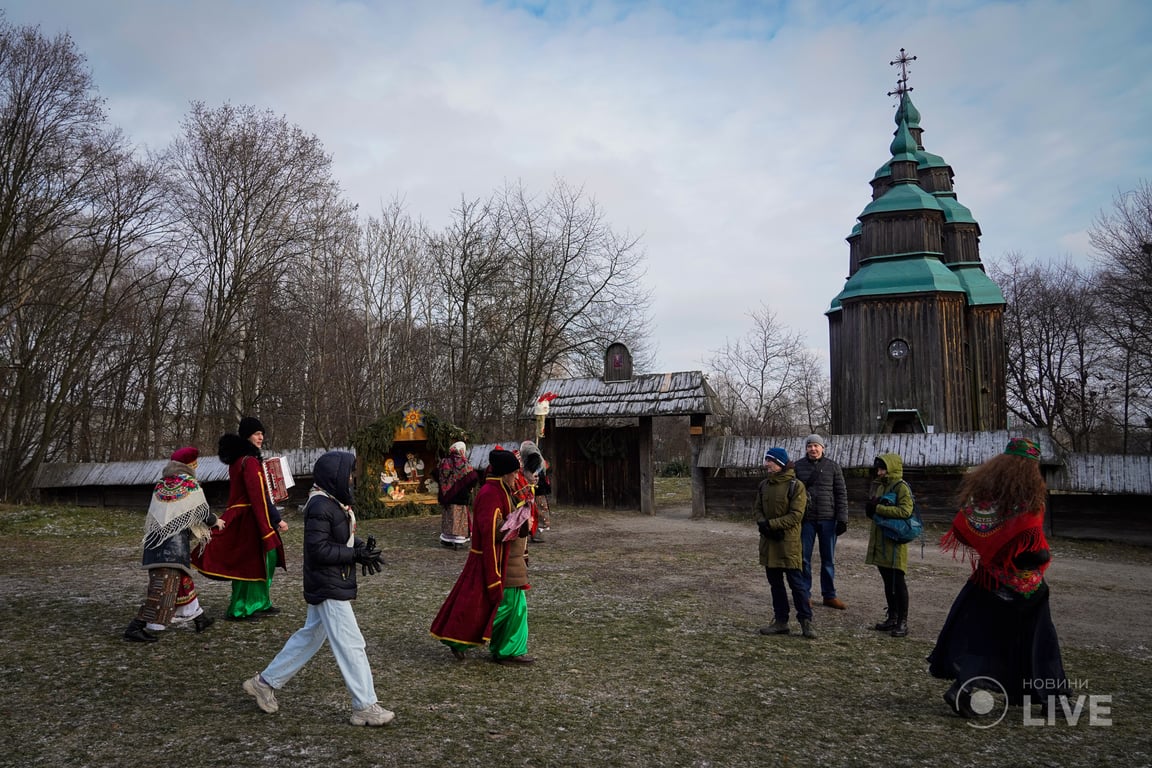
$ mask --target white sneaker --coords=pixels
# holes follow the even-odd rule
[[[368,707],[363,709],[354,710],[350,719],[350,723],[358,726],[362,725],[369,726],[382,726],[387,724],[392,721],[394,717],[394,713],[381,707],[378,703],[374,703]]]
[[[274,689],[262,680],[259,674],[252,678],[245,680],[242,685],[243,690],[248,694],[254,697],[259,708],[266,713],[274,713],[278,711],[278,703],[275,697]]]

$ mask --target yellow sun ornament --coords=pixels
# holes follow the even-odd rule
[[[417,429],[424,427],[423,415],[420,409],[411,406],[404,414],[403,424],[403,428],[415,435]]]

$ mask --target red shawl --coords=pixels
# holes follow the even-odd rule
[[[1039,588],[1049,561],[1033,569],[1022,569],[1014,563],[1015,558],[1022,553],[1048,551],[1048,545],[1043,530],[1044,510],[1023,511],[1004,516],[993,502],[971,502],[957,512],[950,529],[942,538],[940,544],[942,549],[954,553],[963,550],[964,555],[971,554],[973,571],[972,580],[982,588],[993,590],[1002,585],[1022,595],[1030,595]]]

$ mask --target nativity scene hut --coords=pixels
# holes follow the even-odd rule
[[[467,440],[467,431],[440,418],[434,413],[413,405],[382,418],[359,429],[351,440],[358,456],[357,510],[366,512],[365,517],[389,517],[411,509],[410,505],[436,505],[438,501],[438,487],[431,473],[453,442]]]

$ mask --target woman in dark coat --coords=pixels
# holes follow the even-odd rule
[[[1039,467],[1040,451],[1037,444],[1024,438],[1012,438],[1004,452],[965,475],[958,492],[959,510],[941,543],[944,550],[961,551],[972,559],[973,573],[955,600],[929,659],[932,676],[956,681],[943,696],[954,712],[968,718],[974,715],[970,700],[975,689],[982,688],[1005,695],[1010,704],[1044,703],[1048,696],[1066,694],[1067,684],[1057,635],[1050,615],[1048,586],[1043,577],[1050,563],[1050,551],[1043,531],[1046,489]]]

